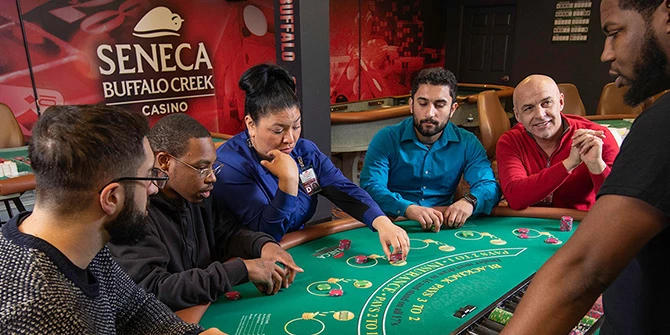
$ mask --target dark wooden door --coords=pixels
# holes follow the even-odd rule
[[[496,6],[492,7],[465,7],[463,14],[463,24],[462,47],[459,77],[459,82],[470,83],[485,83],[509,85],[513,55],[513,43],[516,8],[512,6]]]

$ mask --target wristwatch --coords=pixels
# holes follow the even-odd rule
[[[466,200],[468,202],[473,206],[473,211],[476,207],[477,201],[477,198],[473,195],[471,193],[467,193],[462,199]]]

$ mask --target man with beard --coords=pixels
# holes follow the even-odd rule
[[[142,220],[146,215],[147,197],[165,184],[167,177],[153,166],[154,160],[146,135],[149,129],[146,119],[142,115],[114,107],[84,105],[80,106],[53,106],[47,109],[34,126],[29,154],[36,179],[36,201],[33,212],[20,213],[4,225],[0,237],[0,327],[2,333],[21,334],[172,334],[200,333],[201,327],[182,322],[169,308],[137,286],[113,260],[105,244],[110,241],[120,244],[131,243],[142,238],[145,232]],[[221,334],[217,329],[210,332]]]
[[[456,102],[457,82],[453,73],[443,68],[422,69],[413,81],[409,104],[413,116],[395,125],[384,128],[376,134],[369,145],[361,175],[361,185],[389,216],[402,216],[419,222],[424,230],[432,229],[437,232],[443,223],[452,228],[460,228],[471,215],[483,213],[488,214],[500,198],[500,190],[483,147],[475,135],[448,122],[458,106]],[[454,194],[462,177],[470,184],[470,193],[459,199],[454,199]],[[444,211],[433,208],[447,206]]]
[[[596,201],[596,194],[609,174],[615,158],[619,151],[617,142],[607,128],[579,116],[563,114],[564,98],[557,85],[550,77],[542,75],[531,75],[520,82],[515,89],[513,97],[515,117],[519,123],[503,134],[497,143],[496,152],[500,183],[504,195],[511,209],[521,209],[536,205],[583,210],[589,210]]]
[[[587,311],[596,298],[604,290],[603,299],[605,318],[600,334],[667,334],[667,303],[670,298],[670,287],[667,283],[667,256],[670,252],[670,233],[668,229],[670,210],[670,135],[670,94],[665,94],[638,116],[623,144],[609,176],[598,193],[599,198],[572,237],[538,272],[503,334],[566,334]],[[670,0],[603,0],[600,7],[602,27],[606,37],[601,60],[610,64],[610,74],[616,77],[615,83],[630,87],[624,99],[633,105],[670,87],[668,60],[670,53]]]
[[[213,302],[223,293],[230,291],[233,286],[251,281],[265,294],[276,294],[282,286],[286,288],[292,283],[297,272],[302,272],[287,252],[280,247],[270,235],[260,232],[253,232],[240,225],[223,209],[213,208],[210,194],[221,166],[216,160],[215,145],[208,130],[194,119],[186,114],[171,114],[158,121],[147,136],[156,157],[156,166],[170,177],[165,187],[150,197],[151,205],[146,223],[151,233],[135,245],[122,245],[111,242],[109,246],[115,259],[139,286],[154,294],[174,311],[203,303]],[[274,263],[283,263],[284,268]]]

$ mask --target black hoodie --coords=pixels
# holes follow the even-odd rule
[[[262,247],[266,242],[276,243],[270,235],[264,233],[250,231],[239,224],[225,211],[213,209],[211,198],[207,198],[201,203],[192,203],[183,199],[169,199],[160,192],[150,197],[149,215],[146,221],[150,231],[149,235],[137,244],[132,246],[108,244],[114,258],[139,286],[156,295],[158,299],[175,311],[203,303],[215,301],[221,293],[229,291],[231,287],[248,282],[248,273],[245,265],[240,258],[251,259],[260,257]]]

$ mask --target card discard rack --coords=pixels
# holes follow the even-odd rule
[[[500,333],[515,311],[534,275],[531,275],[515,287],[503,295],[493,303],[482,310],[470,320],[451,333],[453,335],[494,335]],[[572,335],[590,335],[595,333],[600,327],[604,319],[600,297],[588,313],[570,333]],[[462,308],[455,312],[454,317],[464,317],[467,313],[464,314]],[[468,305],[469,309],[474,310],[475,306]]]

